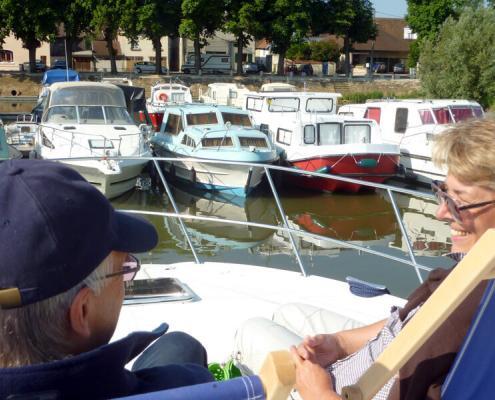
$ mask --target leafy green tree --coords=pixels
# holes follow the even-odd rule
[[[0,0],[0,13],[4,18],[1,24],[4,30],[7,29],[14,33],[15,38],[22,41],[23,47],[27,49],[29,53],[30,71],[34,71],[35,67],[36,53],[36,49],[41,46],[41,42],[50,40],[56,35],[56,25],[57,13],[53,10],[56,10],[58,6],[54,0],[25,0],[21,2],[17,0]]]
[[[314,33],[331,33],[344,38],[345,68],[346,75],[350,74],[350,53],[353,43],[364,43],[371,39],[375,39],[377,32],[377,28],[374,22],[374,10],[370,0],[311,0],[312,18],[312,27]]]
[[[317,61],[324,61],[322,62],[332,61],[337,62],[340,56],[340,51],[339,47],[337,43],[333,41],[320,41],[318,42],[311,42],[310,45],[311,55],[311,59]]]
[[[303,43],[298,43],[291,45],[287,51],[286,56],[286,58],[293,60],[307,60],[312,59],[312,53],[310,45],[308,42],[301,42]]]
[[[469,98],[477,100],[485,107],[495,103],[495,10],[482,7],[477,9],[469,8],[464,10],[457,21],[453,18],[448,18],[440,30],[436,41],[432,39],[426,39],[420,58],[420,69],[422,85],[429,96],[445,98]]]
[[[254,39],[255,34],[260,30],[260,26],[258,22],[258,17],[264,12],[263,7],[263,1],[229,0],[225,0],[225,12],[223,26],[224,31],[231,33],[235,36],[238,54],[236,70],[237,74],[242,74],[242,69],[243,49],[250,41]]]
[[[277,73],[280,75],[284,73],[284,64],[287,51],[292,44],[302,43],[309,31],[311,20],[309,5],[310,3],[304,0],[264,0],[264,12],[259,18],[261,29],[260,35],[272,43],[272,50],[279,55]]]
[[[162,74],[162,49],[161,38],[167,36],[177,36],[180,22],[181,12],[181,0],[128,0],[122,16],[122,29],[125,36],[132,40],[137,41],[141,35],[151,40],[155,52],[156,70],[156,74]]]
[[[126,0],[82,0],[85,7],[92,12],[92,17],[90,23],[90,27],[94,35],[98,36],[102,34],[103,38],[106,43],[111,65],[111,73],[113,74],[117,73],[116,58],[116,51],[113,45],[114,41],[117,37],[122,20],[124,11],[126,6]]]
[[[194,41],[195,67],[196,73],[199,73],[201,66],[201,48],[207,45],[209,39],[222,24],[224,13],[224,6],[223,1],[201,0],[182,0],[182,13],[183,17],[179,27],[179,31],[182,36]]]
[[[75,45],[83,34],[90,34],[91,32],[90,24],[92,16],[91,10],[87,5],[85,0],[63,0],[58,2],[57,13],[57,22],[63,24],[65,35],[67,53],[66,55],[68,68],[72,68],[72,52]]]

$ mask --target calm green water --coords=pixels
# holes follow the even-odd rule
[[[311,193],[292,188],[288,190],[281,188],[280,193],[283,207],[291,227],[330,238],[347,241],[407,259],[406,246],[395,218],[392,206],[384,193],[364,193],[356,195]],[[261,265],[279,269],[300,270],[297,260],[291,248],[287,235],[282,232],[255,227],[237,226],[201,221],[185,221],[197,252],[202,261],[217,261]],[[302,260],[308,273],[344,280],[347,275],[386,285],[393,294],[406,297],[420,282],[413,267],[355,250],[345,249],[329,241],[304,236],[295,238]],[[173,195],[181,213],[202,216],[216,216],[221,218],[282,226],[283,222],[268,188],[259,190],[243,202],[237,197],[213,197],[201,192],[192,192],[185,187],[172,187]],[[446,267],[453,264],[441,255],[449,251],[449,230],[445,224],[437,221],[434,216],[436,205],[431,202],[403,195],[396,195],[396,199],[413,246],[418,263],[432,267]],[[194,260],[192,253],[176,219],[164,217],[148,217],[158,230],[160,239],[158,246],[150,253],[142,256],[142,262],[169,263]],[[156,191],[143,192],[135,190],[113,201],[115,208],[174,212],[167,194]]]

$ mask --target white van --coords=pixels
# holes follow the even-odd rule
[[[229,55],[223,54],[201,54],[201,69],[203,73],[229,73],[231,70],[231,59]],[[190,53],[187,57],[186,62],[182,65],[181,69],[183,73],[188,74],[195,71],[195,55]]]

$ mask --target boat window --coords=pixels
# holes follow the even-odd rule
[[[398,108],[396,109],[395,128],[395,132],[401,133],[405,133],[407,128],[408,113],[408,109],[406,108]]]
[[[134,124],[133,120],[130,116],[125,108],[119,107],[104,107],[107,124]]]
[[[239,139],[241,147],[249,147],[253,146],[257,148],[268,148],[268,146],[267,141],[263,138],[250,137],[246,137],[240,136]]]
[[[341,144],[341,124],[337,123],[318,123],[319,131],[319,145],[330,145]]]
[[[289,145],[291,144],[291,139],[292,133],[291,131],[280,128],[277,131],[277,137],[276,135],[277,142]]]
[[[124,92],[119,87],[103,87],[96,84],[93,86],[79,86],[60,88],[51,92],[50,105],[105,105],[126,107]]]
[[[450,108],[455,122],[459,122],[474,117],[474,115],[473,111],[471,107],[459,107],[455,106]]]
[[[355,124],[351,125],[344,125],[344,144],[370,143],[371,135],[371,126],[368,124]]]
[[[315,126],[313,125],[307,125],[305,126],[304,127],[304,143],[307,144],[314,144],[316,140],[316,135]]]
[[[483,115],[483,109],[479,106],[473,106],[473,110],[475,117],[482,117]]]
[[[165,125],[164,131],[165,133],[169,133],[173,135],[177,135],[182,129],[182,123],[181,119],[179,115],[171,114],[169,114]]]
[[[295,112],[299,110],[299,99],[297,98],[282,97],[282,98],[267,98],[268,110],[271,112]]]
[[[309,98],[306,103],[306,111],[309,112],[324,113],[328,113],[332,112],[333,108],[333,99],[331,98]]]
[[[81,124],[105,124],[105,120],[103,112],[103,108],[100,106],[78,106],[79,116],[79,120]]]
[[[213,91],[212,95],[212,99],[215,100],[216,100],[216,91]]]
[[[371,119],[375,120],[378,124],[380,124],[381,112],[381,108],[379,107],[368,107],[365,112],[364,117],[365,118]]]
[[[230,89],[229,90],[229,98],[234,99],[235,99],[239,96],[237,96],[237,91]]]
[[[423,109],[418,111],[421,119],[422,124],[424,125],[431,124],[435,124],[433,116],[430,110],[428,109]]]
[[[170,98],[171,96],[170,101],[173,102],[177,103],[181,103],[185,102],[185,95],[184,93],[176,92],[172,92]]]
[[[225,137],[213,138],[203,138],[201,141],[202,147],[233,147],[232,138],[228,136],[223,136]]]
[[[248,115],[246,114],[237,113],[221,112],[224,124],[227,122],[229,122],[233,125],[239,126],[252,127],[252,125]]]
[[[188,113],[186,117],[188,126],[189,125],[201,125],[214,124],[218,124],[218,121],[217,116],[215,112],[209,112],[207,113],[189,114]]]
[[[49,107],[45,121],[53,123],[77,123],[77,115],[75,106],[55,106],[50,108]]]
[[[448,124],[453,122],[448,108],[446,107],[442,107],[444,108],[437,108],[433,109],[434,114],[438,124]]]
[[[261,111],[262,109],[263,100],[260,98],[251,97],[247,97],[246,102],[246,109],[252,111]]]
[[[184,135],[181,142],[183,144],[190,147],[196,147],[196,143],[195,143],[194,139],[193,139],[189,136],[188,135]]]

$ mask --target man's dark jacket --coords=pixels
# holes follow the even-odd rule
[[[142,352],[150,343],[162,335],[166,329],[162,329],[154,332],[135,332],[122,339],[100,347],[88,352],[61,360],[25,367],[0,369],[0,400],[6,399],[10,395],[19,395],[18,399],[29,398],[40,398],[48,400],[61,399],[90,399],[95,400],[137,394],[212,381],[212,376],[206,368],[195,364],[170,364],[165,366],[144,369],[132,372],[123,368],[127,363]],[[41,393],[43,396],[25,397],[21,395]]]

